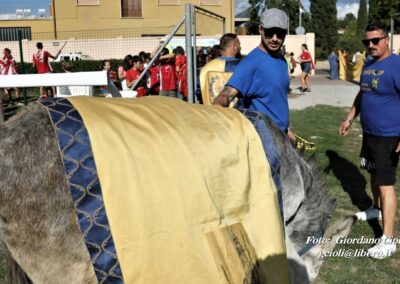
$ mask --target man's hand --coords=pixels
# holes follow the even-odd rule
[[[347,119],[341,123],[339,130],[339,134],[342,136],[347,136],[349,131],[349,129],[351,125],[351,121]]]
[[[400,143],[399,141],[397,148],[396,149],[396,153],[399,153],[400,155]]]
[[[230,102],[238,95],[238,91],[234,88],[227,86],[225,86],[223,90],[221,92],[215,99],[213,102],[214,105],[219,105],[224,107],[228,107]]]
[[[293,146],[297,145],[296,144],[296,141],[297,139],[294,131],[292,131],[294,130],[289,128],[287,134],[288,137]]]
[[[339,135],[343,136],[347,136],[349,131],[349,129],[354,119],[356,118],[360,111],[361,97],[361,91],[359,91],[355,99],[350,111],[345,119],[341,124],[339,130]]]

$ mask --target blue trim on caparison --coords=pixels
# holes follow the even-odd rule
[[[89,252],[94,268],[95,273],[99,283],[123,283],[123,278],[108,220],[103,200],[101,187],[98,176],[88,133],[86,128],[79,113],[69,101],[65,98],[55,98],[39,101],[48,111],[54,126],[57,139],[60,149],[68,183],[81,230],[84,235],[85,243]]]
[[[277,190],[279,206],[281,214],[282,219],[284,222],[284,212],[282,194],[282,187],[280,177],[280,170],[281,166],[279,158],[279,153],[277,148],[274,143],[272,135],[263,117],[264,115],[258,112],[245,109],[240,111],[251,121],[257,132],[259,136],[263,146],[264,151],[270,167],[272,176]]]
[[[237,66],[240,62],[240,60],[235,58],[233,58],[225,60],[225,72],[232,72],[232,74],[235,70]]]
[[[280,179],[280,171],[281,165],[279,159],[279,153],[277,148],[273,140],[272,134],[267,124],[264,120],[264,114],[258,112],[245,109],[239,109],[252,123],[256,130],[261,140],[263,147],[265,153],[271,169],[271,173],[276,187],[278,192],[278,200],[281,212],[282,219],[284,224],[284,213],[282,193],[282,185]],[[316,243],[306,243],[298,252],[299,255],[302,256],[308,252]],[[325,233],[325,229],[322,229],[313,237],[318,238],[322,238]]]

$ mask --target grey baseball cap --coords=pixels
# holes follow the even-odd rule
[[[263,12],[260,18],[260,24],[265,28],[279,28],[287,30],[288,28],[288,18],[287,14],[283,11],[279,9],[273,8],[269,9],[268,9]]]

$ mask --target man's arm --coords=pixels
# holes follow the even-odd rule
[[[230,102],[238,95],[238,90],[234,88],[229,86],[225,86],[223,90],[220,93],[215,99],[213,103],[215,105],[219,105],[224,107],[228,107]]]
[[[52,58],[53,60],[57,59],[61,52],[61,48],[54,57],[52,54],[48,53],[48,57]]]
[[[137,80],[134,80],[130,81],[127,79],[126,81],[126,85],[129,89],[135,84]]]
[[[355,99],[352,107],[350,111],[345,119],[341,124],[339,129],[339,133],[341,136],[345,136],[348,134],[349,128],[352,122],[356,117],[359,114],[360,110],[361,96],[361,92],[360,90]]]

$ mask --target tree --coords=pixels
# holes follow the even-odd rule
[[[286,12],[289,18],[289,33],[294,34],[296,29],[299,24],[299,0],[249,0],[249,4],[251,5],[250,20],[248,24],[248,34],[259,34],[258,30],[259,20],[259,16],[265,7],[272,8],[278,8]],[[306,32],[311,32],[312,28],[309,13],[306,12],[302,14],[302,26],[305,28]],[[304,9],[300,1],[301,8]]]
[[[367,5],[366,0],[360,0],[359,5],[358,15],[357,20],[357,32],[360,34],[362,34],[367,26],[368,22],[367,9]]]
[[[267,6],[267,0],[249,0],[250,8],[250,20],[248,24],[247,33],[253,35],[259,34],[259,30],[258,29],[260,21],[260,16],[261,14]]]
[[[310,0],[310,8],[312,23],[314,30],[316,39],[315,40],[316,58],[325,58],[329,54],[331,49],[336,46],[338,40],[337,25],[337,19],[336,0]]]
[[[354,53],[358,50],[363,51],[364,47],[362,43],[357,29],[358,27],[358,23],[356,18],[352,19],[354,20],[349,20],[346,26],[345,25],[345,30],[343,34],[341,35],[336,47],[342,50],[347,50],[350,54]]]
[[[343,19],[338,19],[338,28],[342,28],[342,29],[346,28],[347,25],[351,22],[355,21],[356,19],[355,15],[351,13],[347,13]]]
[[[386,25],[389,30],[390,28],[390,19],[392,15],[400,11],[400,0],[369,0],[369,4],[368,19],[369,22],[373,22],[378,20]],[[395,32],[400,34],[400,18],[396,16],[395,21]]]
[[[268,8],[277,8],[281,9],[286,12],[289,18],[289,31],[290,35],[295,33],[295,29],[299,26],[299,5],[301,5],[301,7],[304,11],[304,8],[301,3],[297,0],[270,0],[268,3]],[[310,21],[309,13],[305,12],[303,13],[302,14],[302,21],[301,25],[305,28],[306,32],[311,32],[312,30],[311,24]]]

